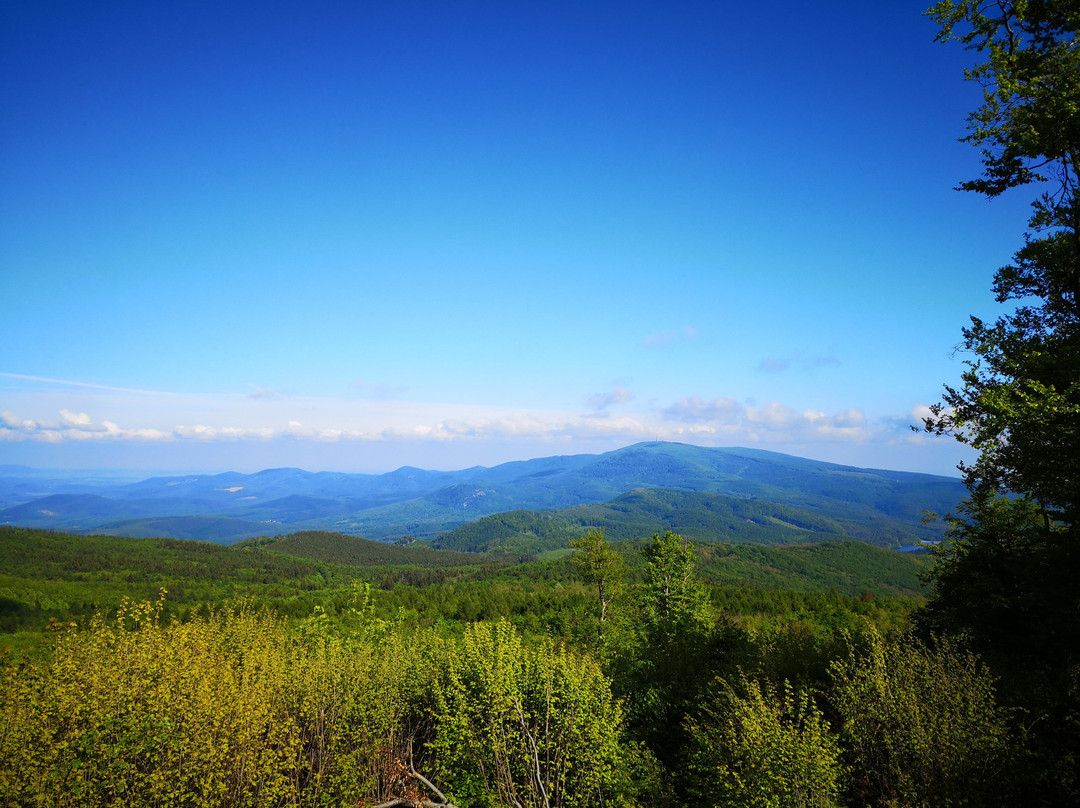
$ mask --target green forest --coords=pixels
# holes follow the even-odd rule
[[[531,511],[502,514],[424,542],[403,535],[394,545],[319,530],[248,540],[226,547],[205,542],[70,535],[26,528],[0,527],[0,806],[434,806],[544,808],[559,806],[835,806],[896,808],[1080,805],[1080,240],[1080,6],[1076,0],[941,1],[929,10],[941,41],[967,48],[978,61],[965,77],[983,87],[983,104],[969,115],[966,141],[981,151],[983,173],[959,188],[991,198],[1025,188],[1034,194],[1029,228],[1011,262],[993,275],[993,293],[1006,312],[992,322],[973,317],[961,335],[968,368],[920,428],[968,443],[978,457],[962,468],[968,498],[946,520],[946,540],[922,557],[894,552],[889,537],[849,536],[842,517],[705,497],[671,500],[706,533],[754,523],[752,544],[693,541],[659,523],[643,531],[641,501],[663,495],[637,492],[617,503],[546,516]]]

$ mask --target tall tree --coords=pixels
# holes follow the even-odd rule
[[[969,115],[967,141],[982,147],[984,175],[961,184],[959,188],[994,197],[1014,188],[1033,184],[1038,190],[1023,247],[1015,253],[1013,263],[996,271],[993,289],[999,302],[1018,301],[1015,310],[988,324],[976,316],[963,332],[965,348],[973,355],[960,388],[946,387],[945,400],[926,425],[934,431],[951,433],[980,452],[977,460],[963,469],[970,489],[1005,491],[1030,498],[1042,512],[1045,524],[1073,532],[1080,507],[1080,200],[1077,195],[1080,166],[1080,6],[1079,0],[943,1],[927,12],[940,24],[939,41],[954,39],[987,57],[965,75],[983,86],[984,104]]]
[[[1035,745],[1041,749],[1047,800],[1080,799],[1076,772],[1080,757],[1080,591],[1075,584],[1080,569],[1080,198],[1080,0],[942,0],[927,12],[940,26],[939,41],[957,40],[984,59],[965,74],[983,87],[983,104],[969,115],[967,141],[983,149],[983,174],[959,187],[991,198],[1030,185],[1036,192],[1024,244],[994,276],[994,295],[1013,309],[990,323],[975,317],[963,332],[963,345],[971,356],[960,387],[946,387],[944,399],[924,425],[933,433],[950,433],[979,451],[975,462],[961,466],[970,494],[956,518],[933,573],[934,592],[923,622],[934,630],[965,634],[1005,679],[1004,693],[1011,694],[1033,724]]]
[[[649,621],[660,626],[676,626],[700,617],[705,607],[704,593],[695,575],[695,554],[693,544],[680,535],[668,530],[662,535],[654,534],[652,541],[641,551],[648,562],[647,573],[647,590],[645,605]]]
[[[604,625],[607,619],[607,612],[616,590],[625,575],[625,564],[621,556],[612,549],[605,539],[604,528],[596,528],[588,531],[585,536],[569,541],[569,546],[575,550],[574,561],[582,578],[597,587],[597,596],[598,640],[602,646],[603,640]]]
[[[612,657],[613,689],[626,705],[628,724],[635,735],[645,743],[665,766],[672,769],[679,758],[686,735],[683,719],[700,704],[703,692],[716,674],[732,640],[726,625],[715,625],[705,590],[696,575],[694,545],[677,534],[667,530],[663,535],[656,534],[641,551],[648,564],[640,592],[639,611],[622,647]]]

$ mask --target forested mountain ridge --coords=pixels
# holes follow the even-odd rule
[[[641,488],[630,491],[608,502],[548,511],[517,510],[490,515],[436,535],[432,541],[434,547],[475,552],[496,551],[514,553],[538,552],[563,546],[592,527],[604,527],[609,541],[633,540],[660,530],[672,530],[696,542],[776,545],[853,539],[881,546],[894,546],[905,541],[933,540],[938,537],[933,528],[841,506],[836,517],[818,511],[765,501],[704,492]]]
[[[760,500],[844,523],[837,535],[893,545],[937,537],[938,531],[921,526],[922,511],[949,512],[964,494],[959,480],[931,475],[855,468],[751,449],[719,449],[660,442],[639,444],[600,455],[558,456],[448,472],[404,467],[384,475],[309,472],[297,469],[272,469],[252,474],[231,473],[153,478],[130,484],[85,483],[0,471],[0,524],[135,536],[197,538],[227,543],[251,537],[309,530],[330,530],[377,539],[393,539],[405,535],[430,538],[492,514],[521,510],[540,511],[601,505],[637,489],[664,489],[686,493],[717,494],[746,501]],[[590,523],[585,512],[571,517]]]

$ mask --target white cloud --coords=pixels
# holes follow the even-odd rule
[[[786,429],[794,425],[802,416],[792,408],[775,402],[771,402],[760,408],[748,407],[745,412],[746,420],[753,424],[758,424],[771,429]]]
[[[955,413],[955,409],[951,407],[944,407],[940,415],[935,415],[930,406],[919,403],[913,406],[909,414],[915,425],[921,426],[926,418],[937,418],[941,416],[950,417]]]
[[[664,420],[670,424],[683,423],[681,429],[694,434],[714,434],[747,439],[754,442],[773,442],[819,440],[861,441],[870,439],[874,434],[865,427],[866,415],[858,408],[847,408],[829,416],[822,410],[808,409],[801,412],[787,405],[777,402],[770,402],[761,407],[745,406],[729,396],[706,401],[696,396],[689,396],[664,409],[661,414]]]
[[[218,445],[236,465],[284,463],[288,457],[303,456],[307,463],[342,466],[351,458],[370,463],[374,457],[417,465],[436,455],[445,459],[439,467],[463,467],[479,460],[520,458],[545,454],[602,451],[640,441],[660,439],[716,446],[757,445],[811,457],[853,457],[856,450],[867,456],[914,444],[908,425],[930,410],[920,404],[908,415],[869,418],[859,407],[846,407],[831,411],[776,401],[758,404],[724,396],[708,399],[693,394],[672,402],[640,401],[627,389],[616,384],[587,400],[593,409],[583,413],[480,405],[289,396],[252,401],[250,395],[119,394],[111,391],[6,392],[0,417],[0,444],[26,443],[19,452],[29,457],[34,444],[83,446],[86,453],[105,445],[145,446],[156,456],[186,452],[194,458]],[[86,413],[103,413],[100,421]],[[890,467],[883,457],[877,465]]]
[[[74,413],[64,408],[60,413],[62,420],[67,424],[77,426],[88,426],[91,422],[90,416],[85,413]]]

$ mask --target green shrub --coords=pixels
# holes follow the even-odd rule
[[[787,681],[777,690],[744,678],[739,693],[725,682],[718,682],[719,689],[712,707],[687,723],[689,731],[688,793],[703,805],[719,805],[743,808],[830,808],[835,805],[843,776],[838,745],[821,713],[805,691],[795,691]]]
[[[1005,800],[999,775],[1008,750],[1005,715],[995,700],[993,676],[977,657],[944,640],[929,648],[907,636],[888,641],[871,629],[869,650],[863,654],[852,653],[833,664],[834,702],[842,718],[842,740],[850,755],[853,795],[858,805],[942,808],[951,806],[995,804]]]
[[[620,782],[624,765],[620,755],[621,711],[612,699],[609,684],[595,663],[546,640],[535,646],[525,645],[509,623],[502,621],[494,624],[473,624],[460,641],[443,643],[444,660],[435,686],[436,732],[432,745],[437,773],[444,782],[452,785],[447,794],[459,804],[474,806],[589,806],[608,801]]]

